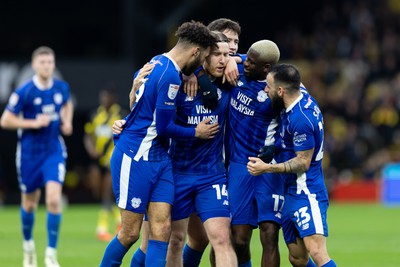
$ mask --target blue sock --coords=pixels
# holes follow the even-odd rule
[[[145,267],[145,263],[146,255],[139,247],[134,254],[132,258],[130,267]]]
[[[28,240],[32,239],[32,235],[34,222],[35,220],[35,216],[34,212],[29,213],[27,212],[21,207],[20,210],[20,215],[21,219],[23,236],[24,240]]]
[[[188,244],[185,244],[183,251],[183,266],[186,267],[198,267],[199,265],[204,251],[201,252],[193,249],[188,246]]]
[[[314,262],[313,262],[311,258],[309,258],[309,262],[308,263],[305,267],[317,267]]]
[[[128,250],[128,249],[123,246],[118,239],[116,235],[113,240],[111,240],[106,249],[104,253],[103,258],[100,264],[100,267],[111,267],[120,266],[122,262],[122,260]]]
[[[168,247],[168,242],[159,241],[155,240],[149,240],[148,243],[145,265],[147,266],[156,267],[164,267],[166,264],[166,259]]]
[[[252,266],[251,261],[250,259],[249,261],[245,263],[239,264],[239,267],[251,267]]]
[[[320,267],[336,267],[336,263],[331,259],[330,261]]]
[[[59,234],[59,229],[61,221],[61,214],[54,214],[47,212],[47,225],[48,241],[48,245],[49,247],[56,248]]]

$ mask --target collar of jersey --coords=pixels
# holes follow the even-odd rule
[[[169,59],[170,60],[171,60],[174,65],[176,69],[180,74],[181,70],[177,63],[166,53],[162,54]]]
[[[298,98],[286,109],[286,113],[292,110],[295,105],[303,98],[303,94],[300,94]]]
[[[53,79],[50,80],[48,84],[48,86],[45,86],[39,82],[39,79],[37,75],[34,75],[32,79],[35,86],[40,90],[44,90],[52,88],[54,83]]]

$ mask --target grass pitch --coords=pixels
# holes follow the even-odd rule
[[[332,203],[328,211],[329,235],[327,240],[328,250],[330,255],[340,267],[400,267],[400,207],[385,207],[378,204],[344,204]],[[95,239],[95,230],[99,205],[70,205],[64,210],[58,254],[60,264],[64,267],[82,267],[99,266],[105,248],[107,244]],[[22,266],[22,235],[20,230],[19,207],[15,206],[5,206],[0,211],[0,266]],[[39,266],[44,266],[44,253],[46,242],[45,220],[46,216],[43,206],[37,211],[34,235],[38,257]],[[261,246],[259,242],[258,231],[254,231],[252,242],[252,262],[254,267],[260,266]],[[282,236],[280,240],[281,262],[281,267],[289,267],[288,254]],[[123,266],[129,266],[132,255],[139,244],[135,244],[124,258]],[[208,251],[203,257],[202,267],[208,266]]]

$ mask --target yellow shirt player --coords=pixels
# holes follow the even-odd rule
[[[93,115],[91,121],[85,124],[85,131],[84,144],[87,152],[92,160],[92,163],[89,168],[89,182],[96,198],[100,198],[102,203],[96,230],[97,239],[104,241],[110,241],[114,235],[109,232],[109,223],[110,217],[113,217],[116,228],[120,227],[120,214],[118,208],[113,205],[113,196],[110,170],[109,165],[110,160],[114,146],[112,128],[114,121],[122,118],[122,113],[121,108],[116,102],[115,85],[109,84],[102,89],[99,94],[99,100],[100,104],[96,111]]]

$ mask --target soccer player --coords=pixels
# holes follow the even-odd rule
[[[208,244],[208,239],[203,227],[202,222],[198,216],[194,212],[190,217],[189,221],[188,232],[188,240],[185,246],[184,251],[184,260],[188,264],[189,260],[193,265],[199,264],[203,253],[206,248]],[[225,18],[220,18],[210,22],[207,26],[209,30],[213,31],[217,31],[222,33],[228,38],[229,52],[230,55],[234,55],[238,52],[239,36],[241,33],[241,28],[238,22]],[[235,81],[237,78],[236,74],[238,66],[235,63],[234,67],[234,71],[226,73],[226,68],[224,73],[228,81]],[[228,60],[227,64],[230,62]]]
[[[89,173],[93,188],[96,196],[100,196],[101,202],[101,208],[99,215],[96,231],[96,235],[99,240],[109,242],[115,236],[109,232],[109,222],[112,217],[116,227],[112,230],[113,234],[120,225],[120,214],[119,209],[113,206],[113,197],[111,175],[109,164],[112,152],[114,147],[113,140],[112,126],[114,121],[121,119],[123,111],[116,101],[116,89],[114,83],[108,83],[99,91],[99,100],[100,104],[96,111],[92,116],[90,121],[85,124],[84,146],[90,157],[94,161],[89,168]]]
[[[288,64],[281,64],[271,67],[267,77],[267,84],[265,90],[272,102],[273,107],[277,110],[282,110],[279,132],[281,137],[280,152],[277,156],[279,163],[267,164],[255,157],[249,157],[248,170],[252,175],[260,175],[264,173],[281,173],[285,183],[285,204],[283,210],[283,216],[284,220],[282,226],[285,240],[290,252],[290,261],[293,266],[306,266],[307,262],[298,259],[308,259],[302,255],[310,255],[317,266],[330,267],[336,266],[335,262],[328,255],[326,244],[326,239],[328,232],[326,217],[329,204],[327,190],[325,185],[322,167],[324,134],[322,113],[314,99],[301,93],[300,88],[300,74],[295,66]]]
[[[32,58],[32,66],[36,75],[28,82],[20,88],[16,89],[10,98],[8,104],[1,117],[1,127],[9,129],[18,129],[18,142],[16,160],[17,170],[21,194],[21,206],[20,213],[22,224],[24,258],[22,266],[29,267],[37,266],[35,246],[32,233],[35,219],[34,215],[40,198],[41,188],[45,186],[45,199],[47,211],[47,224],[48,242],[45,254],[45,267],[59,267],[56,253],[62,209],[61,205],[62,187],[64,180],[66,168],[66,159],[67,155],[65,146],[61,133],[67,136],[72,134],[73,105],[70,99],[69,85],[65,82],[53,78],[55,67],[55,53],[50,47],[42,46],[33,51]]]
[[[219,129],[218,123],[209,124],[210,119],[204,120],[194,128],[188,128],[175,124],[173,120],[175,113],[175,101],[181,82],[181,73],[189,75],[195,71],[209,54],[210,48],[216,40],[202,23],[192,21],[182,24],[177,31],[178,42],[169,52],[155,57],[151,61],[155,66],[144,85],[140,87],[136,94],[135,101],[130,113],[126,118],[124,129],[116,142],[111,161],[111,169],[114,192],[117,204],[121,209],[121,221],[122,227],[117,236],[110,242],[105,251],[102,261],[100,266],[119,266],[128,249],[138,240],[144,213],[148,215],[150,230],[146,261],[146,266],[165,266],[170,230],[170,212],[174,197],[174,182],[172,174],[172,167],[168,153],[169,143],[169,137],[182,138],[198,137],[204,139],[212,139],[217,133]]]
[[[233,241],[240,266],[251,266],[250,243],[253,228],[260,226],[260,237],[263,248],[262,266],[279,266],[280,258],[279,254],[278,239],[281,220],[281,214],[280,210],[283,204],[283,185],[280,179],[271,179],[270,174],[256,177],[249,174],[247,170],[248,156],[257,156],[261,147],[275,144],[274,136],[276,132],[278,112],[273,109],[270,100],[264,90],[268,69],[279,60],[280,54],[278,47],[274,42],[267,40],[262,40],[252,44],[247,53],[247,57],[243,64],[245,72],[240,75],[236,86],[232,89],[231,96],[227,135],[229,151],[228,187],[229,191],[230,206],[232,217],[232,227]]]
[[[218,106],[213,110],[204,107],[201,96],[197,94],[193,99],[181,90],[177,97],[177,114],[176,123],[191,128],[195,127],[200,121],[209,118],[221,125],[219,133],[211,140],[205,140],[173,138],[170,151],[175,181],[175,200],[172,210],[172,230],[167,261],[167,266],[182,266],[182,250],[184,245],[188,224],[189,216],[195,211],[201,219],[206,233],[215,252],[216,266],[237,266],[236,256],[231,243],[230,230],[230,215],[227,191],[227,182],[223,156],[223,135],[230,97],[229,89],[222,85],[222,78],[224,69],[229,59],[229,49],[227,37],[219,32],[215,32],[219,41],[216,47],[211,48],[210,54],[206,59],[203,65],[207,77],[199,77],[200,87],[202,83],[201,79],[211,79],[218,88]],[[189,265],[185,262],[184,266]]]

